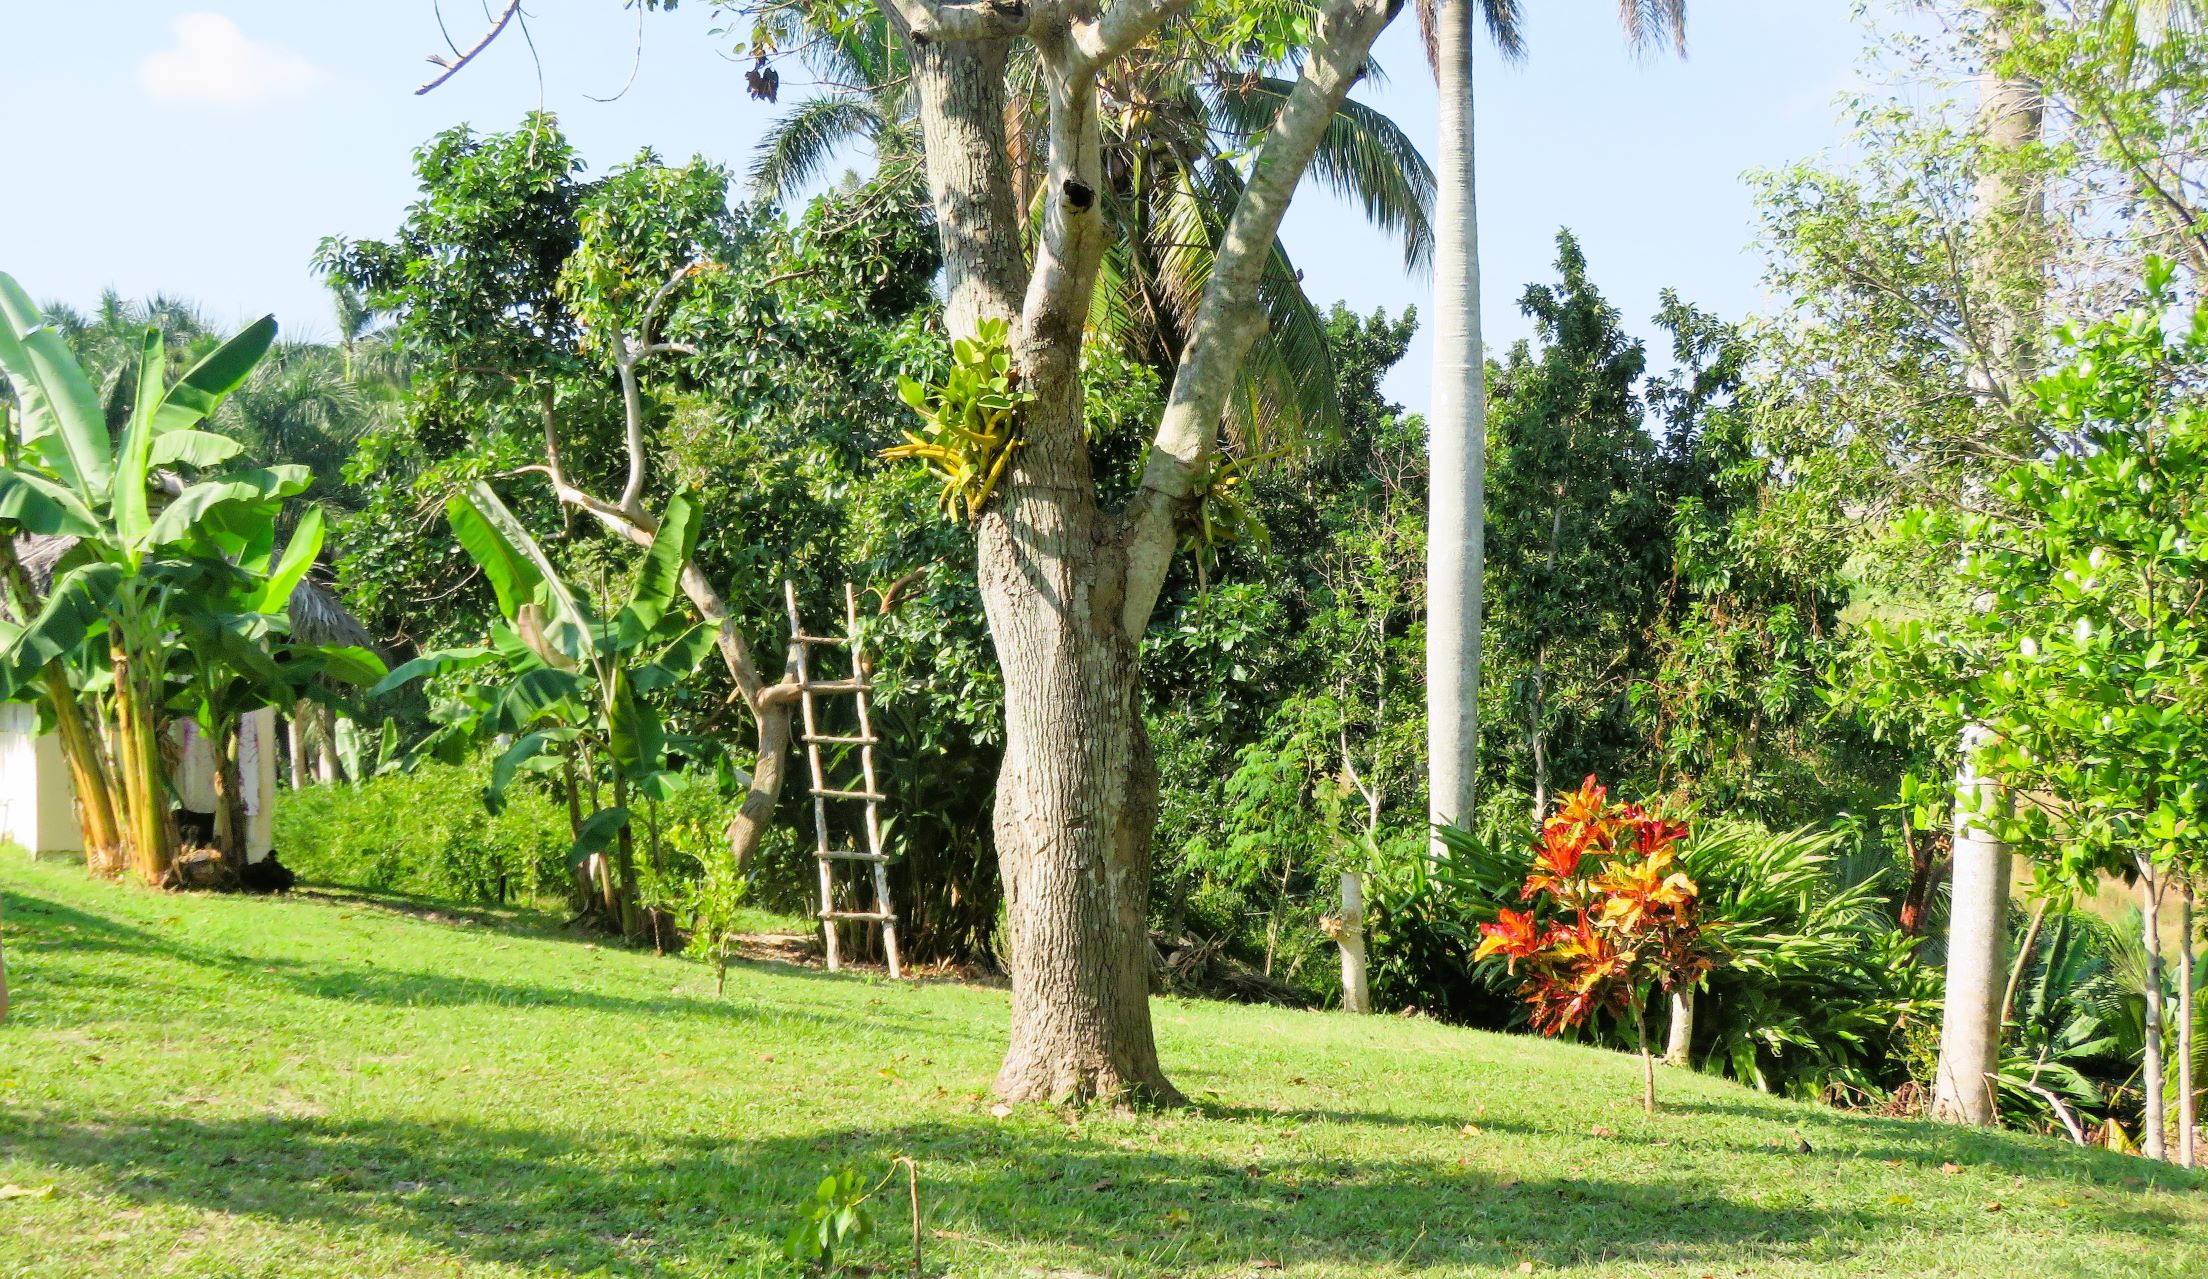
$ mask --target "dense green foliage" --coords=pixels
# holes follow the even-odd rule
[[[544,792],[519,790],[495,816],[480,801],[490,771],[487,763],[449,765],[430,762],[408,773],[388,772],[351,785],[306,787],[286,794],[277,807],[274,839],[286,864],[310,882],[423,895],[473,903],[529,901],[541,895],[564,893],[570,881],[565,856],[571,837],[565,810]]]

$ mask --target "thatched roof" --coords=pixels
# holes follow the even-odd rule
[[[373,651],[376,647],[371,636],[329,590],[304,577],[290,597],[288,611],[293,639],[309,644],[359,647]],[[18,559],[30,577],[34,588],[42,594],[49,589],[57,565],[78,539],[64,536],[31,535],[18,539],[15,546]]]

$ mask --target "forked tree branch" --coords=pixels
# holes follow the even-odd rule
[[[1072,27],[1073,42],[1090,74],[1105,66],[1131,50],[1172,16],[1188,7],[1191,0],[1119,0],[1094,20],[1076,20]]]
[[[1349,90],[1362,75],[1371,46],[1401,7],[1401,0],[1334,0],[1321,16],[1317,41],[1298,81],[1276,116],[1229,222],[1195,318],[1137,494],[1128,504],[1124,534],[1128,563],[1121,621],[1126,634],[1138,637],[1146,627],[1164,582],[1177,540],[1177,520],[1195,495],[1193,482],[1213,450],[1236,375],[1263,322],[1258,285],[1291,198]]]
[[[879,0],[883,7],[890,9],[919,43],[1004,38],[1025,34],[1029,25],[1029,4],[1024,0],[982,0],[978,3],[953,3],[948,0]]]

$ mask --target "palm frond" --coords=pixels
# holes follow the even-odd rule
[[[1679,56],[1685,55],[1686,0],[1618,0],[1619,19],[1630,46],[1637,52],[1648,51],[1668,36]]]
[[[1433,248],[1432,213],[1436,181],[1430,165],[1411,140],[1390,118],[1362,103],[1346,100],[1322,137],[1309,171],[1341,197],[1359,202],[1371,224],[1402,239],[1406,265],[1415,270],[1430,266]],[[1221,93],[1216,105],[1223,131],[1237,143],[1245,143],[1270,127],[1294,86],[1287,81],[1270,77]]]
[[[777,120],[762,139],[748,175],[755,198],[777,203],[787,199],[819,175],[841,146],[860,139],[880,144],[883,135],[899,128],[901,123],[886,118],[874,98],[858,95],[837,95],[807,99]]]

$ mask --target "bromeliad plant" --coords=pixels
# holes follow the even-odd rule
[[[508,788],[521,773],[562,774],[571,814],[570,868],[587,881],[585,906],[631,937],[643,933],[635,859],[636,804],[669,800],[687,781],[670,766],[670,738],[646,695],[690,677],[713,648],[715,626],[691,623],[671,605],[699,535],[694,504],[686,494],[672,497],[645,557],[630,599],[610,618],[602,617],[582,593],[565,581],[526,528],[485,483],[448,501],[447,518],[466,551],[493,585],[502,617],[487,645],[428,653],[400,666],[370,692],[383,693],[416,679],[478,670],[501,673],[503,682],[468,682],[433,712],[440,725],[409,756],[458,763],[472,750],[493,745],[501,748],[482,799],[491,813],[501,812]],[[584,814],[578,772],[593,798],[601,775],[611,781],[612,805]]]
[[[1019,390],[1007,343],[1008,326],[1004,320],[983,320],[974,339],[957,339],[953,344],[953,364],[944,384],[925,384],[908,377],[898,378],[899,398],[924,420],[920,432],[904,431],[905,443],[881,451],[884,460],[917,459],[941,482],[938,504],[948,518],[978,521],[1021,441],[1018,437],[1018,408],[1031,397]]]
[[[1609,802],[1605,789],[1591,776],[1545,820],[1520,897],[1535,904],[1526,911],[1502,909],[1495,921],[1480,926],[1484,937],[1473,958],[1504,957],[1513,973],[1525,970],[1520,993],[1529,1003],[1534,1028],[1550,1036],[1585,1025],[1603,1011],[1632,1021],[1644,1068],[1644,1109],[1655,1109],[1655,1076],[1645,1010],[1652,993],[1690,990],[1716,965],[1719,955],[1699,916],[1699,887],[1678,865],[1676,852],[1688,828],[1635,805]]]

